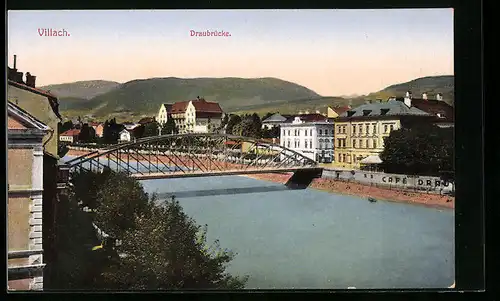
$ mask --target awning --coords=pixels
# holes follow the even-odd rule
[[[371,155],[361,160],[360,163],[365,164],[378,164],[382,163],[382,161],[378,155]]]

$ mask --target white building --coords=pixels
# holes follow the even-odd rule
[[[221,126],[223,114],[223,112],[219,104],[215,102],[209,102],[202,98],[197,98],[199,99],[181,102],[177,102],[172,105],[172,111],[171,115],[175,123],[179,130],[179,133],[208,133]]]
[[[120,141],[124,142],[127,141],[131,141],[131,133],[126,129],[123,130],[119,133],[120,137]]]
[[[334,159],[334,127],[333,122],[325,118],[322,120],[306,121],[301,119],[301,117],[295,117],[291,123],[282,123],[280,126],[280,141],[282,146],[302,154],[311,159],[320,162],[331,163]]]

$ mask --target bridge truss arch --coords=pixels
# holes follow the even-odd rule
[[[178,134],[157,136],[140,139],[133,142],[122,143],[103,149],[97,149],[67,162],[71,171],[86,170],[98,172],[106,168],[119,172],[126,172],[132,176],[141,179],[210,176],[238,174],[293,172],[301,170],[319,171],[318,163],[303,155],[278,144],[259,139],[222,134],[214,134],[192,133],[190,134]]]

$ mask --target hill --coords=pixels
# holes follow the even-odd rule
[[[380,91],[359,97],[363,99],[380,99],[385,100],[391,96],[404,97],[407,91],[411,91],[414,97],[420,98],[422,93],[426,92],[429,99],[435,99],[437,93],[442,93],[444,101],[452,105],[454,102],[454,75],[445,75],[441,76],[432,76],[420,78],[407,82],[389,86]]]
[[[277,101],[285,101],[321,97],[317,93],[300,85],[275,78],[258,78],[254,79],[234,78],[202,78],[186,79],[170,77],[168,78],[156,78],[141,80],[135,80],[122,84],[106,93],[98,95],[83,103],[72,100],[65,105],[65,110],[83,110],[96,116],[107,116],[113,114],[132,112],[145,113],[149,114],[156,113],[161,104],[194,99],[199,96],[211,101],[217,101],[225,111],[233,111],[245,106],[271,104]],[[62,103],[66,99],[61,99]]]
[[[112,81],[96,80],[91,80],[89,81],[81,81],[70,83],[57,84],[44,86],[40,87],[41,89],[49,91],[53,94],[57,96],[61,99],[69,98],[74,100],[79,99],[88,100],[94,97],[108,92],[120,85],[120,83]]]

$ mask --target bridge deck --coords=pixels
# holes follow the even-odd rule
[[[253,174],[274,173],[303,171],[317,171],[320,177],[323,168],[313,167],[296,167],[292,168],[286,167],[288,168],[259,168],[237,169],[232,170],[212,171],[181,171],[161,173],[133,174],[131,176],[139,180],[163,179],[170,178],[199,177],[215,176],[236,175]]]

